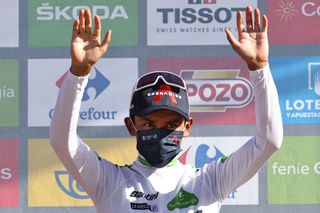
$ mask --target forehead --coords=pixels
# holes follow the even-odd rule
[[[149,115],[138,117],[140,116],[135,116],[135,120],[137,121],[142,120],[148,120],[158,122],[156,121],[163,122],[168,121],[166,122],[175,121],[179,121],[179,122],[184,120],[184,117],[178,113],[170,110],[161,110],[148,114]]]

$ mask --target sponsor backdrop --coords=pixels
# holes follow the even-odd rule
[[[145,73],[155,70],[167,70],[179,74],[186,80],[194,125],[191,136],[185,140],[180,162],[200,167],[221,157],[229,155],[247,141],[255,132],[254,99],[246,65],[233,51],[225,38],[224,27],[236,34],[236,12],[245,10],[246,5],[258,6],[269,17],[270,64],[279,93],[285,135],[283,148],[272,157],[265,167],[247,183],[230,193],[222,208],[221,213],[248,212],[287,212],[296,213],[305,212],[320,213],[320,157],[320,33],[319,29],[320,3],[314,0],[283,0],[279,1],[251,0],[240,1],[206,0],[96,0],[89,1],[71,0],[28,0],[0,0],[0,15],[2,27],[0,34],[0,213],[33,212],[96,212],[88,196],[58,160],[48,142],[49,127],[57,95],[70,65],[69,46],[73,21],[80,9],[90,8],[93,14],[101,17],[104,34],[110,27],[113,31],[113,39],[108,53],[94,67],[85,91],[80,112],[78,133],[100,156],[121,165],[130,164],[137,156],[134,138],[130,137],[123,123],[124,117],[128,115],[130,95],[135,79]]]

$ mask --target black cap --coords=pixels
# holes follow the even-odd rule
[[[176,112],[183,116],[186,120],[190,120],[189,104],[188,97],[186,89],[179,88],[171,84],[170,85],[160,79],[156,84],[149,87],[138,90],[133,90],[133,92],[130,107],[130,117],[135,116],[133,115],[140,116],[145,116],[151,113],[161,110],[171,110]]]

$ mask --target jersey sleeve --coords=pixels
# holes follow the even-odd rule
[[[282,143],[283,135],[283,130],[281,114],[276,87],[272,77],[269,65],[262,69],[254,71],[250,71],[250,78],[253,88],[255,99],[256,125],[256,136],[252,138],[236,151],[230,155],[227,159],[221,159],[211,164],[206,166],[204,171],[210,176],[212,181],[210,186],[216,194],[214,196],[220,200],[225,199],[229,193],[246,182],[258,172],[275,151],[279,149]]]
[[[82,140],[77,134],[77,125],[82,97],[88,81],[88,76],[82,77],[75,76],[69,70],[60,89],[50,127],[50,142],[52,147],[60,160],[69,172],[88,194],[95,203],[99,182],[100,176],[105,176],[105,172],[103,168],[114,170],[113,165],[109,162],[102,163],[97,156],[95,152],[91,150],[89,146],[85,143]]]

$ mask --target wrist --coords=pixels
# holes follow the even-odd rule
[[[84,65],[79,65],[71,64],[70,70],[72,74],[73,74],[77,76],[85,76],[89,74],[91,70],[92,66],[93,65],[88,64]]]
[[[253,62],[247,63],[247,65],[250,71],[253,71],[264,68],[265,67],[268,65],[268,61],[262,61],[258,62]]]

